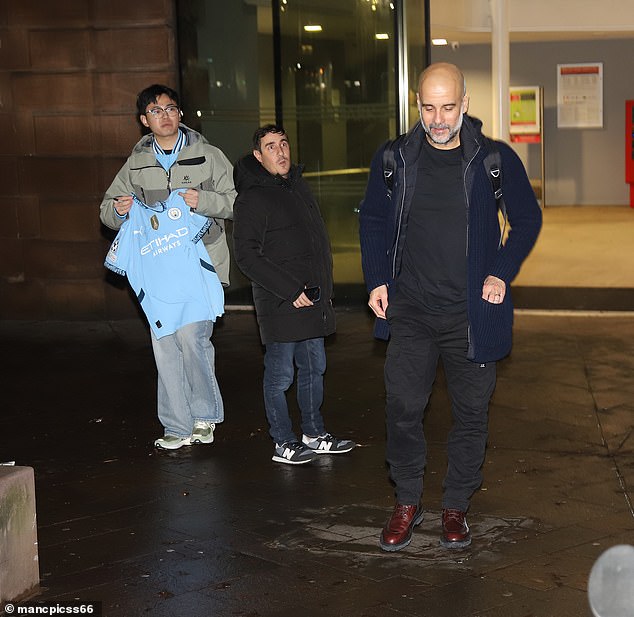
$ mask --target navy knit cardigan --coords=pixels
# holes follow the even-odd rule
[[[533,246],[541,228],[541,212],[523,165],[516,153],[506,143],[495,141],[502,163],[502,186],[510,230],[504,244],[500,243],[500,221],[488,170],[483,164],[491,146],[481,131],[481,121],[465,114],[460,135],[463,158],[463,174],[468,213],[467,282],[467,308],[469,325],[467,358],[479,364],[499,360],[510,352],[512,340],[513,308],[510,285]],[[360,207],[360,238],[363,273],[368,291],[385,284],[390,288],[398,281],[412,195],[416,185],[417,161],[425,135],[421,126],[418,122],[414,128],[400,138],[395,154],[396,164],[393,189],[390,197],[383,178],[382,161],[385,144],[376,152],[372,160],[365,196]],[[481,298],[483,282],[489,274],[505,281],[507,289],[504,301],[498,305],[487,302]],[[375,334],[378,338],[389,338],[389,327],[385,320],[377,319]]]

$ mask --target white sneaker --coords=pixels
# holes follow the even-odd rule
[[[155,440],[154,446],[161,449],[172,450],[178,449],[182,447],[182,446],[191,445],[191,437],[184,437],[184,438],[171,435],[164,435],[164,436]]]
[[[190,439],[190,444],[205,444],[214,442],[214,437],[213,433],[215,428],[215,424],[208,421],[198,420],[194,423],[192,435]]]

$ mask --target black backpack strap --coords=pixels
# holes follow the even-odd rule
[[[485,158],[483,163],[488,174],[491,184],[497,207],[503,215],[503,225],[500,238],[500,246],[501,246],[507,222],[507,213],[503,195],[502,182],[503,178],[501,156],[496,144],[493,140],[487,139],[487,144],[489,152]]]
[[[385,183],[387,187],[388,193],[391,197],[391,194],[394,182],[395,162],[395,156],[394,151],[396,140],[388,140],[385,144],[383,151],[382,163],[383,177]]]

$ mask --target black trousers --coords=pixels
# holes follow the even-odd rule
[[[438,360],[442,359],[450,397],[453,423],[447,441],[448,466],[443,485],[442,507],[467,511],[472,494],[482,483],[482,471],[488,434],[488,406],[495,387],[496,375],[495,363],[477,364],[467,360],[468,330],[466,313],[437,315],[423,312],[420,306],[396,293],[390,300],[387,314],[391,332],[385,364],[387,443],[386,455],[391,477],[396,486],[396,498],[398,503],[409,505],[418,504],[423,492],[423,476],[426,463],[427,449],[423,426],[424,414],[436,375]]]

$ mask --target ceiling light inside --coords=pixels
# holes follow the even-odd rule
[[[321,32],[322,30],[322,26],[317,24],[313,24],[315,25],[305,25],[304,27],[304,31],[309,32]]]
[[[447,40],[443,38],[435,38],[433,39],[432,40],[432,44],[435,45],[439,46],[443,46],[448,44]]]

